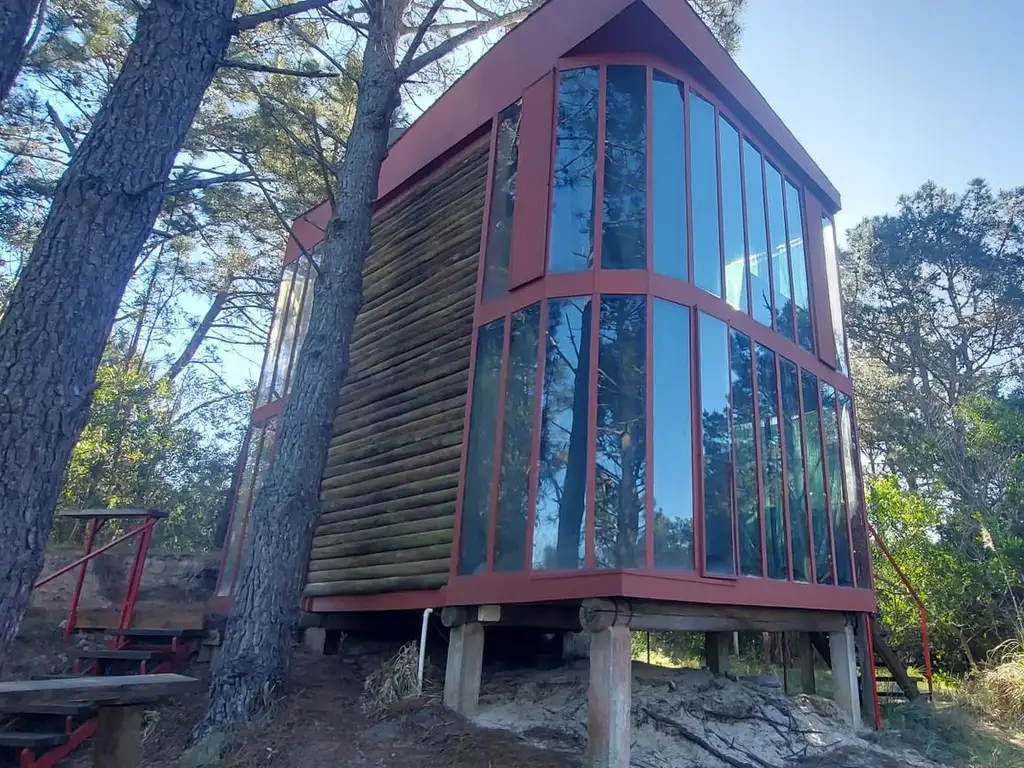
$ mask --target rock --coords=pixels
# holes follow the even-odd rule
[[[219,731],[214,731],[186,750],[179,759],[178,764],[179,768],[214,768],[221,765],[224,757],[231,748],[231,738],[226,734]]]

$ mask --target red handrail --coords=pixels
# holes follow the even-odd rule
[[[881,537],[869,521],[868,528],[872,536],[917,605],[919,614],[919,622],[922,640],[924,668],[924,674],[927,681],[929,700],[933,700],[933,684],[926,608],[919,594],[901,568]]]

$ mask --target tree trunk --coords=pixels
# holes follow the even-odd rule
[[[33,18],[38,8],[39,0],[4,0],[0,7],[0,104],[4,100],[14,84],[22,63],[25,44]]]
[[[212,731],[240,726],[250,721],[285,678],[298,620],[300,597],[319,509],[318,495],[338,397],[349,367],[349,348],[357,315],[362,305],[362,273],[370,242],[370,228],[380,169],[386,154],[389,126],[398,98],[398,76],[394,62],[403,2],[376,4],[364,57],[355,116],[338,182],[335,213],[327,227],[321,271],[316,280],[309,327],[296,364],[292,394],[283,412],[274,459],[252,511],[253,538],[243,557],[243,565],[211,687],[207,713],[194,735],[200,739]]]
[[[153,0],[139,16],[136,33],[120,75],[57,188],[52,206],[0,325],[0,660],[26,609],[32,584],[41,567],[44,549],[67,462],[87,418],[97,370],[115,314],[137,258],[163,204],[166,180],[206,89],[231,38],[234,0]]]

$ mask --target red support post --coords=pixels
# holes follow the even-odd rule
[[[104,521],[94,517],[90,522],[81,567],[76,578],[76,583],[71,602],[64,634],[64,639],[69,639],[74,632],[81,595],[84,585],[88,562],[96,537]]]

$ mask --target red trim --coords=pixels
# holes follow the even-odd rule
[[[251,422],[253,426],[262,425],[281,413],[288,399],[287,397],[281,397],[253,410],[251,418]]]
[[[445,598],[445,588],[441,590],[406,592],[383,593],[368,595],[346,595],[311,597],[305,597],[306,611],[314,613],[377,611],[422,610],[428,608],[438,608],[449,604]]]
[[[553,121],[555,117],[555,73],[551,71],[523,92],[516,187],[528,193],[517,196],[513,224],[512,248],[510,258],[508,289],[512,290],[544,276],[547,246],[547,232],[550,207],[549,201],[552,172]]]
[[[654,555],[654,536],[655,524],[653,472],[654,456],[654,347],[653,339],[654,323],[654,299],[645,296],[645,313],[646,317],[645,340],[645,431],[644,498],[645,533],[644,540],[644,567],[649,570],[653,570],[655,566]],[[648,215],[648,238],[650,235],[651,219]]]

